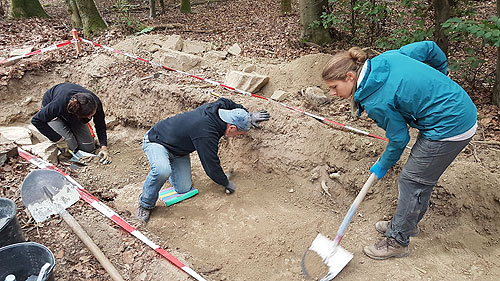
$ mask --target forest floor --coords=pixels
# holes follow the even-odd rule
[[[333,238],[348,208],[368,177],[368,170],[384,150],[385,142],[329,126],[277,104],[210,87],[192,78],[155,68],[142,62],[83,45],[83,54],[78,55],[69,47],[34,56],[7,67],[0,67],[0,126],[26,126],[40,105],[42,93],[57,83],[72,82],[91,89],[102,99],[107,116],[120,122],[107,132],[113,164],[103,165],[93,162],[81,169],[71,170],[66,165],[58,165],[94,195],[156,243],[208,280],[304,280],[300,267],[302,255],[319,232]],[[500,109],[487,102],[488,91],[480,88],[471,95],[478,107],[479,129],[472,142],[451,165],[436,185],[427,214],[421,223],[422,234],[410,242],[410,257],[380,261],[373,260],[363,255],[362,248],[380,237],[373,226],[378,220],[391,218],[397,203],[397,177],[409,154],[407,152],[385,178],[373,186],[356,213],[342,241],[343,247],[354,254],[354,258],[335,280],[496,280],[500,274]],[[144,1],[129,1],[129,14],[117,16],[116,6],[106,1],[96,1],[105,19],[112,24],[111,30],[91,40],[149,58],[150,44],[162,36],[176,34],[185,39],[208,42],[224,51],[236,42],[242,47],[242,54],[222,60],[204,58],[201,64],[188,72],[222,82],[228,70],[241,70],[250,65],[255,66],[256,72],[270,76],[270,82],[259,94],[268,97],[278,88],[289,93],[284,103],[381,136],[385,133],[365,116],[357,120],[351,119],[347,102],[333,98],[324,104],[313,104],[300,92],[307,87],[323,86],[318,73],[333,51],[349,46],[333,45],[325,47],[301,46],[299,39],[299,20],[295,0],[292,14],[281,16],[277,1],[237,1],[211,1],[193,6],[193,15],[180,14],[176,4],[166,1],[167,11],[154,20],[148,19],[148,10]],[[228,195],[206,176],[196,154],[192,155],[193,183],[201,193],[172,207],[157,205],[148,224],[138,224],[133,218],[144,179],[149,169],[147,159],[141,148],[142,135],[158,120],[215,100],[206,89],[230,98],[252,110],[267,109],[273,118],[244,138],[221,139],[220,156],[224,170],[235,170],[236,193]],[[54,217],[43,223],[35,224],[20,200],[20,187],[24,178],[34,167],[18,156],[0,167],[0,196],[15,199],[25,239],[46,245],[56,256],[55,280],[111,280],[103,268],[61,219]],[[126,280],[142,281],[159,280],[191,280],[188,276],[84,202],[79,201],[69,209]],[[71,38],[67,11],[60,1],[41,1],[52,19],[0,20],[0,57],[7,57],[11,49],[33,46],[36,50]],[[149,35],[127,36],[127,24],[116,27],[130,19],[158,27]],[[412,129],[412,144],[416,134]],[[335,172],[339,177],[328,177]]]

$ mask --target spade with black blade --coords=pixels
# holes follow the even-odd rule
[[[75,186],[57,171],[49,170],[34,170],[24,179],[21,190],[22,201],[29,211],[36,222],[43,222],[49,217],[54,214],[60,215],[64,220],[88,248],[104,268],[110,275],[113,280],[118,281],[124,281],[120,274],[80,225],[66,210],[66,209],[79,200],[80,196]]]

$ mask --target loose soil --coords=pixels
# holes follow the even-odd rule
[[[213,87],[195,79],[156,68],[144,63],[84,46],[84,55],[78,56],[69,55],[70,48],[54,52],[52,61],[27,61],[24,66],[41,64],[2,81],[0,126],[26,125],[40,105],[44,91],[59,82],[74,82],[90,89],[102,99],[109,120],[115,119],[108,133],[113,162],[110,166],[94,163],[77,170],[65,169],[83,186],[155,242],[209,280],[304,280],[300,268],[301,257],[319,232],[333,238],[350,205],[368,177],[368,169],[384,151],[385,142],[329,126],[280,105]],[[499,109],[490,106],[484,115],[488,119],[479,123],[479,130],[473,141],[456,159],[437,183],[432,196],[429,209],[421,224],[422,234],[411,240],[409,257],[378,262],[365,256],[361,249],[380,238],[373,225],[379,220],[391,218],[397,203],[397,177],[408,156],[408,151],[382,180],[373,186],[356,213],[342,241],[343,247],[354,254],[353,259],[335,280],[496,280],[500,274],[500,171],[500,151],[498,131],[492,127]],[[132,220],[144,179],[150,168],[141,147],[142,136],[155,122],[217,99],[206,90],[231,98],[251,111],[267,109],[273,118],[243,138],[221,139],[219,153],[224,170],[235,170],[236,193],[228,195],[205,175],[196,153],[192,153],[193,184],[201,193],[170,208],[158,203],[147,226]],[[269,97],[277,88],[289,93],[284,103],[383,136],[384,132],[365,116],[356,121],[350,117],[348,104],[335,98],[319,106],[303,96],[301,90],[311,86],[321,86],[320,69],[329,56],[311,51],[293,58],[265,57],[257,55],[230,56],[225,60],[206,59],[189,73],[223,82],[226,72],[255,64],[257,73],[269,75],[270,83],[259,94]],[[109,280],[108,276],[96,260],[59,217],[36,225],[22,204],[19,190],[22,180],[33,167],[16,156],[0,168],[1,196],[15,199],[26,239],[47,245],[56,256],[55,280]],[[192,280],[181,271],[84,202],[78,202],[69,210],[127,280]],[[103,41],[150,60],[147,42],[155,39],[152,34],[143,37]],[[226,43],[217,41],[222,51],[234,43]],[[16,64],[7,71],[18,71]],[[162,73],[157,77],[149,77],[154,73]],[[416,130],[410,133],[415,140]],[[331,178],[333,172],[340,176]]]

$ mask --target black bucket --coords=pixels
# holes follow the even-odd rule
[[[51,251],[43,245],[32,242],[23,242],[14,244],[0,248],[0,280],[4,280],[9,275],[14,275],[17,280],[27,280],[28,278],[36,280],[33,276],[38,276],[42,267],[48,262],[51,266],[46,270],[43,281],[54,281],[53,270],[55,263],[55,258]]]
[[[0,198],[0,248],[8,245],[25,241],[19,222],[16,216],[16,210],[17,210],[15,202],[7,198]]]

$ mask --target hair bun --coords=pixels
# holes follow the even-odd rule
[[[348,52],[351,58],[358,64],[362,64],[366,61],[367,57],[367,55],[365,51],[364,51],[359,47],[353,47],[349,49]]]

